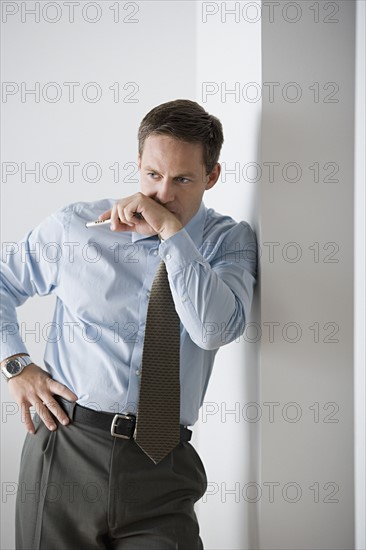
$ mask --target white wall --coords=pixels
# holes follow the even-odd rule
[[[3,41],[3,82],[22,83],[29,89],[40,83],[40,99],[37,103],[32,95],[27,95],[22,103],[20,91],[6,97],[2,105],[4,143],[2,150],[2,163],[13,162],[16,173],[2,178],[2,242],[16,241],[55,209],[70,202],[127,195],[138,189],[138,179],[130,164],[137,160],[137,129],[142,116],[152,107],[167,100],[183,97],[195,99],[223,120],[226,141],[222,157],[229,170],[234,162],[245,163],[256,160],[259,123],[259,105],[220,101],[213,97],[207,102],[202,102],[201,83],[205,80],[226,81],[237,80],[236,67],[242,65],[241,78],[260,79],[260,23],[244,28],[234,24],[222,25],[213,19],[206,25],[202,22],[200,5],[193,2],[120,2],[119,20],[115,23],[116,12],[110,9],[116,2],[97,2],[99,13],[85,2],[76,7],[73,23],[67,7],[60,1],[58,14],[54,8],[40,14],[38,23],[30,13],[21,12],[34,8],[34,2],[8,2],[2,25]],[[235,495],[228,495],[226,504],[222,499],[221,482],[228,486],[255,478],[258,463],[255,457],[257,442],[256,426],[242,421],[236,423],[232,416],[222,425],[217,414],[196,428],[196,440],[207,468],[211,487],[220,486],[220,493],[208,496],[198,509],[206,548],[248,548],[257,536],[255,511],[242,500],[235,502]],[[1,462],[2,491],[1,548],[14,548],[14,517],[15,495],[21,447],[25,433],[5,385],[1,384],[2,399]],[[255,363],[256,345],[245,351],[242,340],[219,353],[208,401],[227,404],[227,408],[256,399],[258,370]],[[207,197],[207,205],[256,225],[255,202],[256,185],[228,175],[225,185],[221,181]],[[36,333],[26,334],[26,343],[33,360],[42,366],[45,341],[41,328],[50,320],[54,304],[53,297],[41,298],[35,297],[18,310],[19,320],[27,330],[36,329]],[[58,163],[62,176],[58,182],[48,182],[56,174],[52,167],[38,183],[32,174],[21,175],[21,164],[30,169],[37,161],[43,169],[49,162]],[[86,86],[95,81],[103,95],[96,103],[84,99],[81,90],[91,99],[96,88]],[[69,89],[63,82],[76,82],[74,103],[68,100]],[[75,170],[75,181],[70,178],[66,163],[79,162]],[[120,179],[115,184],[110,166],[119,163]],[[117,82],[120,88],[120,102],[114,102],[114,92],[109,88]],[[102,175],[95,183],[88,181],[97,175],[89,163],[96,163]],[[53,103],[42,96],[51,99],[56,89],[61,90],[60,100]],[[228,64],[226,45],[234,49]],[[59,21],[51,23],[46,20],[59,17]],[[55,82],[57,87],[47,87],[48,82]],[[218,56],[215,64],[213,54]]]
[[[73,201],[129,194],[138,188],[136,174],[127,181],[136,159],[136,133],[141,117],[156,104],[179,97],[196,99],[224,121],[225,141],[222,156],[227,178],[206,195],[206,204],[237,219],[247,219],[258,232],[261,253],[261,277],[252,314],[252,329],[243,339],[220,350],[201,416],[195,430],[195,441],[208,471],[209,489],[198,509],[205,549],[352,548],[354,544],[353,411],[353,203],[354,107],[354,0],[331,2],[282,2],[278,4],[263,1],[261,19],[254,2],[131,2],[120,2],[119,22],[114,23],[113,1],[100,2],[101,19],[93,24],[84,19],[96,17],[92,9],[82,15],[83,1],[76,10],[73,24],[61,1],[61,19],[52,25],[41,15],[39,24],[28,14],[22,24],[20,12],[10,15],[3,25],[3,81],[32,84],[58,82],[63,94],[59,102],[35,101],[30,95],[22,103],[19,92],[2,103],[3,134],[2,161],[18,164],[57,162],[63,170],[60,182],[36,181],[29,173],[22,182],[19,172],[2,183],[2,241],[15,241],[57,207]],[[1,548],[14,548],[14,492],[24,431],[18,414],[13,414],[6,385],[2,384],[1,465],[2,493]],[[364,457],[364,395],[359,390],[355,411],[356,424],[357,548],[364,550],[364,493],[362,488]],[[34,299],[19,309],[19,319],[30,329],[39,320],[41,328],[51,317],[53,298]],[[44,337],[27,334],[28,349],[35,361],[42,365]],[[96,104],[84,100],[79,90],[89,82],[98,82],[103,95]],[[84,177],[81,168],[92,161],[100,166],[103,176],[93,184]],[[358,22],[358,72],[362,78],[362,25]],[[75,89],[75,103],[68,102],[66,82],[80,82]],[[297,165],[288,166],[284,178],[282,170],[287,163],[298,163],[303,173],[299,181],[292,183]],[[332,97],[339,102],[329,103],[331,88],[323,89],[327,82],[335,82],[340,90]],[[64,162],[79,162],[73,183]],[[118,161],[121,173],[120,181],[115,184],[110,166]],[[115,104],[110,86],[119,82],[121,100]],[[298,102],[290,102],[298,87],[284,85],[295,81],[303,93]],[[358,147],[358,182],[362,182],[362,147]],[[338,164],[337,182],[325,181]],[[360,367],[354,383],[363,383],[364,372]],[[363,100],[358,96],[358,115],[363,116]],[[32,7],[35,2],[15,2],[11,5]],[[314,101],[315,83],[319,82],[319,102]],[[332,247],[325,248],[331,242],[340,247],[331,258]],[[128,94],[134,91],[137,102],[128,102]],[[270,166],[276,162],[274,179],[270,179]],[[319,183],[313,178],[319,162]],[[356,279],[358,300],[362,279]],[[363,358],[361,336],[356,342]],[[262,97],[254,98],[262,82]],[[364,19],[364,2],[357,15]],[[357,140],[362,134],[362,125],[358,125]],[[241,176],[229,173],[236,166]],[[261,331],[256,343],[255,326]],[[258,162],[261,174],[254,172]]]
[[[262,162],[279,162],[274,181],[263,180],[260,192],[260,206],[262,255],[261,310],[262,324],[274,322],[274,337],[270,340],[267,329],[261,345],[261,402],[273,403],[274,420],[265,415],[262,425],[262,452],[261,471],[262,483],[260,547],[264,549],[349,549],[354,547],[353,426],[353,209],[354,187],[354,106],[355,3],[343,0],[332,3],[279,3],[272,23],[268,18],[262,19],[262,81],[277,83],[273,101],[266,93],[263,97],[262,141]],[[319,182],[314,177],[315,162],[320,166]],[[274,257],[269,256],[270,245],[265,243],[273,243]],[[313,18],[319,6],[319,23]],[[332,169],[338,167],[338,173],[331,176]],[[285,168],[286,163],[298,163],[291,167]],[[319,100],[315,94],[319,85]]]
[[[193,3],[173,2],[120,2],[119,21],[114,22],[115,13],[110,9],[116,2],[97,2],[102,17],[95,23],[87,22],[96,17],[97,12],[91,8],[82,15],[86,2],[75,8],[75,22],[69,22],[69,13],[63,2],[59,2],[61,19],[52,25],[44,17],[53,18],[58,14],[51,10],[37,23],[32,16],[25,16],[25,23],[21,21],[21,6],[33,7],[35,2],[18,2],[19,11],[2,24],[3,55],[2,74],[4,82],[24,83],[31,89],[37,81],[47,95],[47,82],[56,82],[63,93],[57,103],[46,102],[41,96],[38,104],[30,95],[23,104],[19,93],[8,97],[2,105],[3,135],[2,161],[32,166],[38,161],[43,168],[49,162],[57,162],[62,170],[62,178],[56,184],[42,179],[39,183],[29,174],[21,181],[20,172],[2,182],[2,228],[2,241],[16,241],[54,210],[70,202],[128,195],[138,190],[137,174],[131,176],[132,182],[126,181],[134,168],[125,164],[137,162],[137,126],[145,113],[159,103],[180,97],[195,98],[195,7]],[[12,405],[5,383],[1,383],[3,414],[1,436],[1,475],[3,492],[1,522],[1,548],[14,548],[14,489],[17,479],[21,448],[25,432],[18,414],[12,414]],[[30,329],[40,322],[40,331],[27,335],[26,342],[30,354],[38,364],[43,365],[44,340],[41,329],[51,318],[54,302],[51,296],[42,299],[35,297],[18,310],[19,320]],[[92,97],[94,89],[84,86],[95,81],[102,92],[102,98],[94,104],[83,99],[81,88]],[[91,167],[84,178],[82,169],[89,163],[96,163],[103,174],[95,184],[87,181],[97,174]],[[75,89],[75,103],[68,102],[68,89],[63,82],[80,82]],[[79,162],[80,166],[75,168],[75,182],[69,176],[66,162]],[[115,183],[110,168],[115,163],[119,163],[120,179]],[[117,82],[120,87],[120,100],[116,103],[110,86]],[[176,33],[181,24],[184,28],[184,39]],[[49,98],[55,89],[48,88]],[[48,178],[56,174],[50,170]]]

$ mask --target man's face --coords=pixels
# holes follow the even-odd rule
[[[220,173],[220,166],[218,162],[211,173],[207,176],[203,160],[203,144],[183,142],[166,135],[150,135],[145,141],[142,156],[138,158],[138,165],[140,172],[140,185],[142,193],[152,198],[163,205],[177,217],[184,227],[199,209],[204,191],[211,188],[216,182]]]

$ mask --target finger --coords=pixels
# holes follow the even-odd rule
[[[114,230],[118,224],[119,222],[118,217],[117,206],[118,205],[114,204],[111,210],[110,216],[111,222],[111,229]]]
[[[26,430],[30,433],[34,434],[35,432],[35,428],[32,420],[32,416],[30,410],[30,403],[25,403],[24,401],[21,405],[21,420],[25,425]]]
[[[129,224],[126,224],[126,220],[124,218],[122,209],[120,208],[118,203],[117,203],[113,206],[111,214],[111,230],[117,231],[126,229],[126,226],[129,227]]]
[[[50,379],[48,383],[48,387],[49,389],[51,394],[54,394],[59,395],[64,398],[70,401],[76,401],[79,397],[74,393],[66,386],[52,379]]]
[[[56,430],[57,428],[56,424],[47,407],[42,401],[38,401],[34,403],[36,410],[36,411],[40,418],[49,430],[52,431]]]
[[[111,212],[112,209],[110,209],[106,211],[99,215],[98,219],[102,221],[110,218]]]
[[[70,422],[70,419],[57,401],[51,396],[47,396],[46,399],[43,399],[43,403],[49,410],[58,420],[61,424],[66,425]]]
[[[138,223],[139,219],[135,214],[135,211],[130,208],[125,208],[124,213],[125,218],[128,224],[129,223],[131,225]]]
[[[128,216],[129,209],[128,205],[122,206],[121,204],[117,203],[117,207],[118,217],[120,221],[121,222],[129,227],[133,227],[135,225],[130,220]]]

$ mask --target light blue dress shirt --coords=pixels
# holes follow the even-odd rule
[[[11,246],[7,245],[3,257],[1,280],[1,360],[15,353],[28,353],[19,331],[15,309],[31,296],[55,294],[57,298],[54,316],[42,332],[46,335],[45,368],[54,379],[64,384],[76,394],[80,405],[109,412],[137,412],[144,336],[149,294],[156,269],[161,259],[165,261],[175,306],[181,321],[181,424],[193,425],[197,420],[212,370],[215,355],[219,347],[234,340],[243,334],[252,299],[256,273],[256,242],[254,233],[246,222],[237,223],[229,217],[221,215],[201,204],[199,210],[182,230],[161,243],[157,236],[147,237],[134,232],[112,232],[107,225],[87,229],[84,223],[97,219],[100,213],[112,207],[116,199],[106,199],[91,203],[81,202],[69,205],[52,214],[19,242]]]

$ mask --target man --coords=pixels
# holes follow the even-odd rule
[[[90,203],[75,203],[57,211],[26,236],[4,263],[1,284],[3,330],[1,364],[13,397],[19,403],[28,433],[23,447],[17,499],[16,537],[18,549],[184,549],[191,550],[203,548],[193,505],[206,492],[207,480],[201,460],[189,442],[191,426],[197,421],[218,348],[242,335],[251,304],[256,273],[255,237],[247,222],[238,223],[203,206],[202,195],[216,184],[220,174],[219,156],[223,140],[221,122],[192,100],[177,100],[157,106],[145,116],[140,125],[138,162],[141,191],[118,202],[108,199]],[[33,294],[56,294],[57,302],[45,353],[45,371],[32,362],[18,332],[15,308]],[[86,228],[85,224],[99,217],[99,221],[110,218],[112,223]],[[37,413],[32,421],[28,407],[34,405]],[[177,326],[178,340],[169,334]]]

